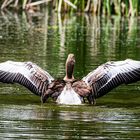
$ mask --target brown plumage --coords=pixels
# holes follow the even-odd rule
[[[124,61],[112,62],[108,62],[98,67],[98,68],[91,72],[81,80],[76,80],[73,75],[75,60],[74,56],[73,54],[69,54],[67,59],[66,62],[66,76],[61,80],[54,80],[54,79],[48,72],[43,70],[38,66],[35,64],[31,62],[17,62],[9,61],[2,63],[0,63],[0,82],[7,83],[18,83],[26,87],[31,91],[37,95],[41,97],[43,104],[50,97],[54,99],[56,102],[64,104],[79,104],[83,103],[85,98],[87,98],[89,102],[89,103],[93,104],[95,103],[95,99],[104,95],[114,88],[120,85],[121,84],[127,84],[135,82],[140,80],[140,61],[136,61],[128,59]]]

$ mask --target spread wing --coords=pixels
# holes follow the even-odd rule
[[[45,92],[48,85],[49,84],[50,84],[53,79],[53,77],[47,72],[43,70],[38,66],[35,64],[31,62],[21,62],[5,61],[7,62],[0,63],[0,82],[7,83],[18,83],[24,86],[37,95],[41,96],[43,92],[44,93]]]
[[[108,62],[100,66],[96,69],[88,74],[87,76],[82,79],[84,81],[89,85],[92,87],[93,93],[95,98],[101,97],[101,96],[105,95],[105,94],[121,84],[127,84],[135,82],[139,80],[140,80],[140,61],[136,61],[128,59],[124,61],[112,62]]]

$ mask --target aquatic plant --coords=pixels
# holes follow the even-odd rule
[[[95,15],[110,15],[129,16],[137,16],[139,13],[140,9],[138,6],[140,3],[140,1],[138,0],[21,0],[23,1],[15,0],[3,0],[3,4],[2,2],[1,7],[2,10],[9,7],[14,7],[12,8],[18,9],[20,8],[28,10],[30,9],[34,9],[35,6],[38,6],[42,4],[48,4],[52,5],[52,9],[54,8],[56,12],[63,12],[61,13],[67,12],[71,13],[72,12],[83,12],[92,13]]]

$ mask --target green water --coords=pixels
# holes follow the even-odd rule
[[[9,12],[0,14],[0,63],[7,60],[22,61],[31,61],[36,63],[41,67],[49,72],[54,78],[64,78],[65,61],[68,53],[74,53],[76,58],[75,77],[79,79],[87,74],[99,65],[110,60],[123,60],[128,58],[140,60],[140,18],[135,18],[105,17],[100,18],[89,15],[58,15],[52,12],[46,11],[44,12],[31,15],[28,15],[24,13],[18,14]],[[0,84],[0,139],[67,139],[71,140],[80,139],[106,139],[126,139],[130,140],[135,139],[140,139],[140,82],[138,82],[133,84],[125,86],[123,85],[115,89],[103,97],[97,99],[95,106],[87,104],[78,106],[68,106],[58,105],[51,100],[44,104],[41,105],[40,98],[34,95],[24,87],[18,85]]]

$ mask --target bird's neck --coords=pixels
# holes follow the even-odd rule
[[[72,63],[69,61],[67,62],[66,63],[66,76],[64,78],[65,81],[73,81],[74,79],[73,73],[74,69],[74,63]]]

